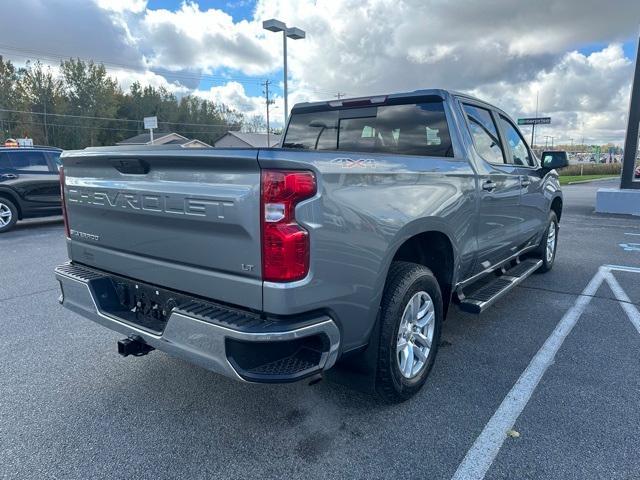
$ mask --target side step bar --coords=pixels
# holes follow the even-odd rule
[[[492,305],[534,272],[543,264],[542,260],[528,259],[519,263],[505,272],[500,276],[477,289],[472,291],[461,300],[459,305],[462,310],[471,313],[479,314]]]

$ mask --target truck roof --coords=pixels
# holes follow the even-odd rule
[[[435,99],[447,100],[451,96],[463,97],[496,108],[488,103],[480,99],[469,94],[452,90],[435,88],[433,89],[421,89],[409,92],[402,92],[367,96],[314,102],[304,102],[295,104],[290,113],[298,113],[321,110],[328,107],[332,108],[356,106],[364,106],[390,102],[407,99],[422,97],[432,97]]]
[[[0,151],[10,151],[14,152],[31,151],[48,151],[61,152],[64,150],[58,147],[44,146],[35,145],[33,146],[18,146],[16,147],[0,145]]]

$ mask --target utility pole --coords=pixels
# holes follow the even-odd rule
[[[339,100],[343,97],[347,95],[343,92],[339,92],[334,96]]]
[[[269,80],[265,80],[265,82],[261,85],[265,87],[263,92],[266,98],[266,113],[267,135],[267,148],[270,148],[270,122],[269,109],[270,105],[274,103],[274,100],[270,100],[269,95],[269,86],[271,82]]]
[[[49,145],[48,136],[47,117],[47,109],[46,105],[47,101],[46,98],[46,94],[44,100],[43,106],[44,104],[44,126],[45,142],[47,146]]]
[[[545,149],[548,148],[548,140],[551,139],[551,149],[555,148],[554,147],[554,136],[545,136]]]
[[[535,148],[535,122],[532,126],[531,143],[531,148]],[[536,108],[535,117],[538,118],[539,97],[539,91],[538,89],[536,96]]]

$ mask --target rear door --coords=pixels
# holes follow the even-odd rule
[[[96,149],[63,154],[65,189],[71,235],[70,254],[72,260],[137,280],[215,300],[255,309],[262,307],[260,220],[260,173],[257,160],[257,150],[185,149],[179,147],[146,148]]]
[[[35,150],[17,148],[3,152],[8,162],[2,161],[9,165],[9,169],[3,173],[3,178],[12,180],[12,186],[25,201],[29,203],[29,207],[34,209],[35,213],[44,213],[47,209],[60,208],[60,192],[59,181],[57,172],[53,172],[50,167],[45,152]]]
[[[478,249],[476,272],[487,269],[512,255],[519,248],[522,219],[520,208],[520,199],[521,183],[518,169],[507,162],[507,153],[501,140],[494,113],[480,105],[470,102],[462,104],[476,152],[480,158],[478,178],[479,182],[479,212],[477,229]]]

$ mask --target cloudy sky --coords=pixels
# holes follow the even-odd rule
[[[36,59],[54,65],[71,56],[103,62],[126,89],[134,81],[167,86],[178,94],[192,93],[220,101],[249,114],[264,114],[261,82],[272,80],[276,103],[272,116],[282,120],[282,36],[261,29],[262,20],[275,17],[307,31],[307,39],[289,42],[290,105],[298,101],[333,99],[338,93],[355,96],[438,87],[467,91],[496,104],[515,117],[535,115],[537,93],[540,115],[552,116],[553,126],[540,129],[539,143],[545,135],[554,135],[557,141],[623,142],[640,22],[640,0],[396,0],[204,0],[196,2],[171,0],[0,0],[4,19],[0,31],[0,54],[19,63]],[[7,21],[9,11],[16,21]]]

